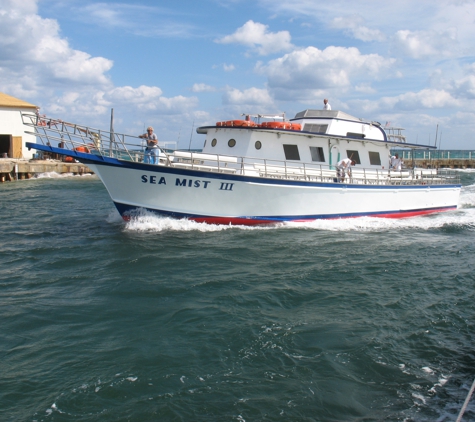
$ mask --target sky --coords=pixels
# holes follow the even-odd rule
[[[322,109],[324,98],[328,98],[333,110],[341,110],[356,117],[404,128],[408,142],[448,149],[475,149],[475,0],[400,0],[396,2],[369,0],[298,0],[136,0],[132,1],[48,0],[0,0],[0,91],[39,106],[43,115],[108,131],[113,108],[115,132],[141,135],[150,124],[162,142],[177,142],[179,148],[201,147],[205,137],[196,133],[196,127],[239,118],[244,114],[267,114],[284,113],[288,118],[305,109]]]

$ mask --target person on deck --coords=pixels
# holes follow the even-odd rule
[[[394,170],[401,171],[402,165],[402,161],[399,157],[397,153],[395,155],[391,157],[390,162],[390,169]]]
[[[139,135],[139,138],[146,139],[147,145],[144,156],[144,163],[151,164],[159,164],[159,157],[158,138],[154,131],[153,127],[147,127],[147,133],[143,134],[144,135]]]
[[[328,102],[328,99],[325,98],[323,101],[324,103],[323,109],[326,110],[331,110],[331,106]]]
[[[344,158],[346,159],[343,159],[338,162],[336,167],[338,180],[342,183],[345,179],[345,175],[346,173],[350,179],[352,175],[351,166],[353,166],[356,164],[355,161],[348,158]]]

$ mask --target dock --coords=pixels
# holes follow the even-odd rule
[[[71,173],[75,175],[90,174],[94,173],[85,165],[73,162],[71,163],[58,160],[48,159],[34,159],[30,160],[7,158],[0,158],[0,183],[11,181],[29,179],[38,174],[52,172],[60,174]]]

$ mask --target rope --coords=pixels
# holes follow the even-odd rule
[[[456,421],[457,422],[461,422],[462,418],[463,415],[467,407],[471,397],[475,389],[475,380],[474,380],[471,387],[469,392],[467,396],[460,412]]]

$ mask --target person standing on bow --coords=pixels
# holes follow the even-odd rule
[[[139,138],[146,139],[147,145],[144,156],[144,163],[151,164],[159,164],[159,157],[158,138],[154,131],[153,127],[147,127],[147,133],[143,134],[144,135],[139,135]]]
[[[340,182],[343,182],[345,179],[345,175],[346,173],[350,179],[352,175],[351,166],[355,166],[355,161],[350,159],[351,158],[346,158],[339,161],[338,162],[336,168],[337,172],[337,176]]]
[[[323,101],[324,103],[323,109],[326,110],[331,110],[331,106],[328,102],[328,99],[325,98]]]

